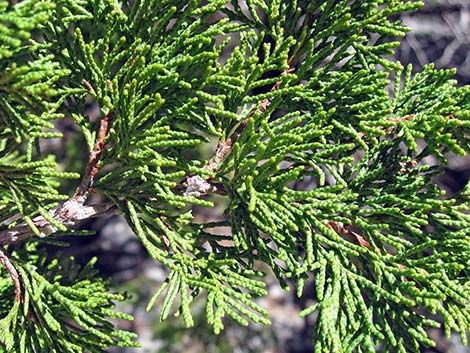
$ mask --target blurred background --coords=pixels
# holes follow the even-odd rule
[[[102,274],[112,278],[113,286],[120,291],[127,291],[133,298],[124,305],[120,304],[119,309],[135,316],[135,322],[118,321],[117,326],[138,332],[141,349],[111,349],[110,353],[180,353],[228,353],[232,352],[247,353],[312,353],[312,339],[311,334],[315,319],[312,315],[304,320],[299,317],[298,312],[310,304],[308,297],[308,288],[302,298],[297,298],[293,292],[286,292],[280,289],[274,278],[267,278],[269,294],[259,302],[271,312],[273,325],[269,327],[258,325],[242,327],[227,320],[225,330],[216,337],[205,322],[204,302],[196,302],[193,308],[196,325],[188,330],[177,317],[160,324],[158,303],[149,314],[144,310],[148,300],[165,278],[166,270],[150,259],[123,219],[118,216],[94,221],[84,226],[97,230],[95,236],[71,240],[72,246],[62,250],[66,255],[75,256],[79,262],[85,262],[95,255],[98,259],[98,266]],[[470,84],[470,0],[429,0],[420,11],[403,15],[401,20],[413,30],[403,39],[401,47],[396,51],[396,59],[405,64],[412,63],[416,71],[429,63],[435,63],[436,68],[457,68],[457,73],[455,77],[460,85]],[[468,158],[452,158],[445,174],[438,181],[450,194],[461,189],[470,177],[470,163]],[[445,339],[442,330],[436,329],[429,333],[437,343],[436,347],[421,352],[460,353],[470,353],[470,348],[461,345],[459,337],[452,336],[451,340]],[[64,133],[67,148],[64,153],[70,155],[83,155],[72,150],[83,144],[70,121],[65,119],[59,127]],[[85,161],[66,159],[67,170],[82,170]],[[212,215],[200,212],[198,216],[201,220]],[[88,110],[92,112],[95,108],[89,105]]]

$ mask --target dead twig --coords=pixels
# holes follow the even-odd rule
[[[348,240],[358,244],[370,250],[371,246],[364,236],[360,235],[357,231],[352,230],[350,225],[346,225],[341,222],[329,221],[328,221],[326,225],[329,228],[334,230],[339,234],[348,239]]]
[[[9,273],[14,285],[15,291],[15,300],[18,301],[22,301],[23,299],[22,295],[22,291],[20,279],[18,272],[13,264],[4,250],[0,246],[0,263],[5,267],[8,272]]]

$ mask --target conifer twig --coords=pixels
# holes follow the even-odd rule
[[[214,155],[208,162],[204,168],[210,171],[216,171],[219,165],[223,160],[231,151],[231,149],[240,136],[247,125],[250,119],[256,111],[256,109],[252,109],[246,118],[241,122],[237,128],[227,140],[219,142],[216,148]],[[264,98],[261,102],[257,110],[261,113],[265,112],[272,102],[268,98]],[[278,90],[282,83],[281,79],[273,85],[269,92],[274,92]],[[289,66],[289,68],[284,70],[280,75],[283,76],[294,71],[295,67]],[[289,60],[290,64],[293,60]]]
[[[75,193],[74,198],[83,203],[86,199],[89,193],[92,189],[95,177],[99,170],[99,166],[98,164],[105,146],[105,140],[111,127],[111,123],[114,117],[114,112],[109,112],[100,122],[100,126],[95,144],[93,149],[90,153],[87,166],[85,172],[80,184]]]
[[[72,229],[82,221],[87,219],[115,215],[120,213],[113,203],[107,203],[95,205],[84,205],[72,197],[61,205],[53,209],[49,213],[53,218],[64,225],[68,229]],[[0,231],[0,246],[7,245],[11,245],[26,240],[35,235],[27,223],[23,222],[13,227]],[[38,216],[32,219],[33,223],[39,231],[39,238],[45,238],[59,229],[42,216]]]
[[[253,116],[257,109],[261,114],[270,106],[271,102],[269,98],[265,98],[261,102],[258,108],[252,109],[246,118],[242,120],[231,136],[224,141],[219,141],[216,147],[214,154],[204,167],[207,171],[215,172],[220,164],[231,151],[233,146],[240,136],[245,128],[248,124],[250,118]],[[208,179],[204,179],[198,175],[193,175],[186,178],[180,185],[182,185],[184,190],[183,195],[195,196],[196,197],[202,196],[210,192],[221,193],[220,186],[209,183]],[[295,70],[295,66],[301,55],[302,54],[298,51],[287,60],[288,68],[281,72],[281,76],[283,76],[294,71]],[[314,19],[313,14],[309,14],[305,19],[305,26],[311,29]],[[281,79],[274,84],[269,92],[273,92],[279,89],[282,83]]]
[[[14,285],[15,291],[15,300],[17,301],[21,301],[22,299],[22,294],[21,283],[19,277],[19,275],[15,267],[4,250],[0,246],[0,261],[9,273]]]
[[[243,131],[248,124],[250,118],[255,114],[256,110],[260,113],[265,112],[271,103],[270,98],[266,98],[261,101],[258,107],[251,110],[246,118],[240,122],[240,123],[233,133],[225,140],[218,143],[215,150],[214,154],[210,160],[205,164],[204,169],[213,172],[217,170],[220,164],[231,151],[233,146],[241,135]],[[185,179],[182,185],[185,189],[183,194],[187,196],[194,196],[198,197],[206,194],[210,192],[220,192],[220,186],[218,187],[208,182],[208,179],[204,179],[198,175],[194,175]],[[288,74],[296,69],[291,65],[294,61],[292,58],[288,60],[289,68],[284,70],[281,74],[281,76]],[[282,83],[282,80],[278,80],[269,91],[273,92],[279,89]]]
[[[57,221],[62,224],[68,229],[72,229],[80,222],[86,219],[118,214],[118,210],[113,203],[107,203],[89,206],[84,204],[92,190],[95,177],[99,170],[99,162],[105,146],[105,140],[109,132],[114,113],[110,111],[100,122],[100,126],[94,147],[90,153],[87,166],[83,177],[73,196],[64,203],[49,211],[49,214]],[[34,235],[33,231],[27,223],[23,222],[9,229],[0,231],[0,246],[15,243],[26,240]],[[46,237],[59,229],[42,216],[38,216],[32,219],[33,223],[39,231],[39,237]],[[16,220],[18,217],[14,216],[10,222],[6,221],[6,225]]]

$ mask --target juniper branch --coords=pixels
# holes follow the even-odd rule
[[[93,150],[90,152],[87,166],[84,175],[80,184],[75,193],[74,198],[83,204],[92,189],[95,178],[99,170],[99,162],[105,146],[105,140],[111,127],[111,123],[114,117],[114,112],[109,112],[104,118],[100,120],[100,125],[96,141]]]
[[[82,221],[93,218],[108,216],[119,214],[119,211],[113,203],[107,203],[95,205],[84,205],[73,197],[61,205],[51,210],[50,215],[57,221],[61,223],[69,229],[73,229]],[[34,233],[26,222],[23,222],[10,228],[0,231],[0,246],[13,244],[24,241],[34,236]],[[40,233],[39,237],[44,238],[58,231],[58,228],[47,220],[42,216],[38,216],[32,219],[33,223],[39,229]]]
[[[291,281],[301,294],[304,281],[313,279],[315,304],[303,314],[317,312],[315,351],[374,351],[379,344],[387,351],[403,352],[419,344],[430,344],[423,330],[432,325],[426,315],[436,313],[444,318],[447,330],[454,329],[464,335],[468,327],[468,207],[453,197],[445,198],[431,182],[439,167],[426,165],[424,157],[437,156],[444,166],[448,150],[462,155],[469,151],[470,110],[468,89],[457,89],[448,81],[452,74],[428,69],[412,78],[411,68],[402,76],[402,65],[384,59],[396,45],[385,37],[404,35],[405,27],[387,20],[391,15],[417,7],[416,2],[328,1],[318,2],[238,1],[176,2],[169,8],[155,1],[137,1],[122,5],[98,1],[95,5],[73,0],[51,9],[50,25],[38,28],[46,46],[37,47],[44,59],[33,68],[14,69],[15,60],[3,60],[11,70],[5,82],[5,112],[0,112],[8,138],[14,137],[29,150],[24,160],[11,157],[12,145],[0,163],[3,218],[0,245],[13,245],[34,235],[42,237],[74,227],[80,220],[121,211],[152,258],[168,267],[171,275],[154,297],[165,296],[161,317],[166,318],[177,305],[187,326],[194,324],[189,306],[201,290],[207,290],[207,319],[219,333],[224,315],[246,325],[247,319],[268,324],[267,313],[251,300],[267,292],[254,263],[266,263],[284,287]],[[77,351],[89,350],[78,332],[96,333],[96,344],[114,344],[113,333],[100,334],[84,308],[100,308],[96,303],[82,303],[97,290],[93,280],[83,277],[87,291],[78,290],[77,280],[64,275],[60,286],[41,275],[29,261],[42,261],[46,257],[33,255],[27,247],[37,243],[31,241],[0,258],[3,265],[9,297],[25,295],[24,305],[34,304],[40,326],[53,312],[59,321],[49,342],[60,344],[62,309],[74,304],[65,320],[75,319],[84,330],[76,332]],[[80,127],[91,152],[79,186],[67,196],[56,191],[57,164],[31,148],[40,138],[51,137],[52,120],[67,97],[71,97],[74,120]],[[199,196],[226,191],[225,221],[200,224],[191,213],[192,206],[213,207],[213,203]],[[100,123],[96,138],[79,108],[89,94],[109,112]],[[210,140],[208,136],[220,136],[220,141],[208,161],[195,158],[194,149]],[[237,33],[238,44],[223,61],[219,60],[225,47],[218,39]],[[84,204],[94,190],[106,195],[113,203],[90,206]],[[374,69],[378,66],[397,72],[396,93],[389,95],[389,73]],[[9,325],[5,325],[5,337],[30,337],[30,331],[8,330]],[[50,81],[50,60],[67,69]],[[311,179],[313,188],[306,190],[294,186]],[[230,236],[217,235],[219,226],[230,228]],[[27,351],[44,351],[34,345],[20,344]],[[67,201],[50,211],[46,206],[59,200]],[[206,21],[217,11],[226,19]],[[417,148],[417,139],[427,144],[423,151]],[[36,104],[38,92],[45,104]],[[261,87],[270,87],[265,93],[256,92]],[[35,293],[39,282],[44,293]],[[379,39],[368,40],[376,32]],[[68,272],[56,266],[57,273]],[[112,119],[113,134],[108,135]]]
[[[223,161],[230,153],[234,145],[241,135],[248,124],[250,119],[255,114],[256,110],[260,113],[266,112],[272,101],[268,98],[264,98],[260,103],[258,107],[251,110],[247,117],[241,121],[236,129],[226,140],[218,142],[213,155],[209,161],[204,165],[204,169],[211,172],[216,172]],[[182,194],[185,196],[193,196],[197,197],[205,195],[211,192],[215,193],[220,192],[221,185],[216,185],[210,182],[211,177],[205,179],[198,175],[192,175],[185,179],[181,184],[184,188]],[[283,76],[294,71],[296,67],[292,66],[295,61],[293,57],[287,61],[292,64],[280,74]],[[274,92],[280,88],[282,84],[282,80],[279,80],[274,84],[270,90],[270,92]]]
[[[109,131],[111,123],[115,113],[110,112],[101,120],[99,130],[93,150],[90,152],[88,162],[82,179],[73,196],[62,204],[50,210],[49,213],[56,221],[62,224],[68,229],[72,229],[77,226],[79,222],[87,219],[118,214],[119,212],[113,203],[107,203],[95,205],[84,205],[92,189],[96,175],[99,171],[99,162],[105,146],[105,140]],[[8,229],[0,231],[0,246],[11,244],[26,240],[34,235],[34,233],[29,225],[25,221]],[[59,230],[56,226],[42,216],[38,216],[32,219],[33,224],[40,230],[40,237],[46,237]],[[19,218],[15,215],[11,220],[12,222]]]

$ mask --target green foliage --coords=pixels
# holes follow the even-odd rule
[[[59,172],[53,156],[45,156],[33,155],[33,149],[38,146],[39,139],[61,137],[60,133],[53,131],[54,125],[50,120],[64,117],[56,111],[62,104],[65,97],[65,89],[56,87],[55,83],[70,72],[53,60],[53,56],[46,50],[48,45],[37,41],[32,35],[33,31],[43,28],[53,15],[54,3],[49,1],[40,2],[32,1],[25,1],[11,7],[7,2],[0,3],[0,156],[0,220],[4,221],[18,212],[24,215],[24,219],[39,233],[31,220],[37,213],[46,214],[46,208],[51,206],[51,202],[68,198],[58,192],[57,178],[78,178],[76,174],[63,172]]]
[[[470,87],[457,87],[450,70],[438,71],[429,66],[413,77],[411,69],[386,58],[398,44],[389,38],[403,36],[408,29],[389,17],[418,7],[421,3],[402,1],[230,1],[105,1],[59,0],[0,3],[0,225],[4,231],[27,224],[39,236],[38,217],[64,231],[53,210],[58,200],[71,198],[58,193],[59,179],[78,177],[61,170],[51,155],[40,150],[40,141],[59,136],[50,120],[70,116],[79,127],[91,152],[104,145],[93,190],[107,197],[119,209],[151,256],[170,270],[167,278],[148,304],[149,311],[162,296],[161,320],[176,311],[188,327],[194,325],[190,304],[201,295],[205,299],[207,320],[217,334],[223,329],[225,316],[245,326],[250,321],[269,324],[269,313],[254,300],[266,294],[260,262],[268,266],[284,288],[296,287],[299,297],[305,285],[314,287],[314,304],[303,311],[302,315],[318,314],[313,341],[316,352],[374,352],[379,345],[383,351],[414,352],[433,344],[425,329],[440,325],[435,316],[441,317],[448,336],[453,329],[465,342],[470,325],[470,281],[469,186],[456,195],[446,195],[433,180],[445,167],[450,154],[465,155],[469,152]],[[106,284],[88,270],[54,260],[49,262],[32,248],[11,244],[7,249],[25,293],[21,301],[14,298],[15,288],[7,270],[2,270],[0,307],[4,333],[0,339],[5,348],[23,352],[98,352],[110,345],[133,346],[131,334],[113,329],[108,318],[126,316],[113,311],[111,301],[125,299],[119,295],[106,293]],[[114,116],[104,142],[84,110],[86,99],[98,104],[101,117]],[[194,207],[220,207],[225,204],[224,221],[201,223],[193,214]],[[193,152],[217,139],[219,143],[210,161]],[[203,183],[198,186],[190,183],[197,175]],[[210,194],[217,188],[224,202]],[[309,188],[297,187],[307,181]]]
[[[73,264],[73,258],[61,265],[58,259],[47,260],[47,254],[43,251],[37,251],[35,245],[17,249],[13,253],[25,295],[23,301],[14,301],[12,296],[13,286],[5,269],[0,272],[1,286],[0,290],[1,314],[1,348],[8,352],[104,352],[103,348],[116,345],[121,346],[132,346],[136,334],[114,329],[108,318],[133,319],[130,315],[114,311],[113,301],[123,301],[125,296],[108,292],[107,283],[96,276],[97,272],[93,268],[94,260],[83,267]]]

